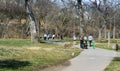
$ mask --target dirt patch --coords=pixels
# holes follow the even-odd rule
[[[41,48],[47,51],[52,51],[54,49],[52,48]]]
[[[42,48],[40,47],[29,47],[31,48],[26,48],[32,50],[38,50]]]
[[[37,71],[61,71],[65,68],[71,65],[71,64],[68,60],[67,62],[60,64],[56,66],[53,66],[43,69]]]

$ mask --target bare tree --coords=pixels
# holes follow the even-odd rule
[[[34,42],[38,42],[38,37],[36,23],[35,18],[30,5],[30,0],[25,0],[25,5],[26,9],[29,19],[30,28],[31,36],[31,41]]]
[[[80,34],[83,34],[83,20],[84,18],[83,13],[82,0],[77,0],[78,7],[79,13],[80,25]]]
[[[59,5],[58,3],[55,3],[55,0],[35,0],[37,1],[29,0],[0,0],[0,37],[19,38],[23,36],[27,36],[29,39],[31,34],[31,41],[33,42],[37,42],[39,36],[42,35],[42,33],[47,33],[55,34],[61,33],[66,36],[69,37],[73,35],[73,31],[75,34],[75,29],[77,34],[77,35],[86,33],[88,34],[92,33],[96,37],[100,36],[99,37],[99,39],[103,38],[103,37],[107,38],[106,37],[107,30],[114,33],[110,35],[114,37],[119,37],[120,31],[119,33],[119,29],[120,23],[119,22],[120,12],[119,14],[120,8],[120,1],[118,0],[88,0],[91,1],[87,3],[82,0],[59,0],[63,2]],[[29,20],[27,20],[27,24],[21,24],[21,20],[24,19],[26,20],[26,18],[28,19],[29,17]],[[26,27],[30,33],[28,37],[27,35],[29,34],[26,34]],[[15,21],[17,21],[13,23],[10,22],[14,20]],[[25,4],[26,9],[25,11],[24,5]],[[37,27],[41,28],[40,31],[39,30]],[[30,27],[28,28],[28,23]],[[41,34],[39,35],[38,32],[39,32]],[[38,26],[38,22],[40,26]],[[87,15],[84,14],[88,13],[87,14]],[[89,15],[89,20],[88,18]],[[26,13],[27,11],[27,15]],[[61,5],[62,4],[62,7]],[[40,24],[41,23],[43,24]],[[46,29],[46,32],[45,31]]]

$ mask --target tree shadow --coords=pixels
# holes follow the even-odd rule
[[[9,59],[11,60],[0,60],[0,69],[6,68],[7,69],[17,69],[21,67],[30,66],[32,64],[30,62],[26,61],[21,61],[15,60]]]

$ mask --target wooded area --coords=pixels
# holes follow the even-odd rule
[[[99,39],[99,40],[103,38],[107,38],[107,36],[108,32],[112,33],[110,34],[111,38],[119,38],[120,36],[120,21],[119,23],[120,17],[120,1],[118,0],[75,0],[61,0],[61,2],[59,2],[56,0],[0,0],[0,38],[31,38],[32,43],[33,42],[36,42],[38,38],[43,36],[43,33],[49,34],[53,34],[57,35],[60,34],[64,36],[65,37],[71,37],[74,35],[80,36],[78,35],[83,34],[89,35],[87,34],[93,34],[93,36]]]

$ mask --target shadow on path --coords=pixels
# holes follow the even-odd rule
[[[17,69],[21,67],[29,66],[30,64],[31,63],[27,61],[23,61],[13,60],[9,59],[11,60],[0,60],[0,69],[6,68],[9,69]]]

